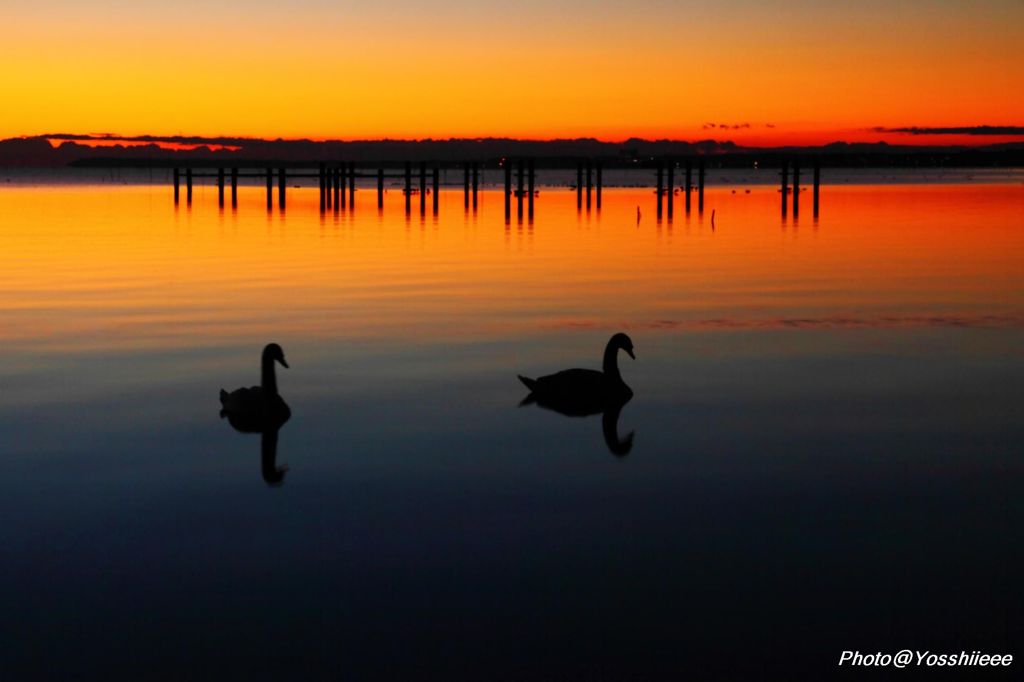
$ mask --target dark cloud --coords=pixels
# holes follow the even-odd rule
[[[1024,126],[998,126],[983,125],[979,126],[941,127],[892,127],[876,126],[869,130],[879,133],[897,133],[915,135],[950,135],[955,134],[984,136],[991,135],[1024,135]]]
[[[752,127],[750,123],[729,124],[721,123],[706,123],[701,127],[704,129],[736,130],[745,129]]]
[[[93,134],[56,133],[36,136],[42,138],[71,141],[112,141],[187,144],[241,145],[261,141],[255,138],[233,137],[170,136],[142,135],[126,136],[109,133]]]

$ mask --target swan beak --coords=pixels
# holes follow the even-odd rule
[[[281,363],[283,367],[288,368],[290,367],[284,358],[285,357],[281,357],[280,359],[280,363]]]
[[[630,357],[635,360],[636,358],[634,354],[634,352],[632,348],[626,348],[625,350]]]

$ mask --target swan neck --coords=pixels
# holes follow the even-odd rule
[[[263,391],[276,395],[278,391],[277,387],[275,370],[274,365],[274,359],[266,354],[262,358],[262,363],[261,384]]]
[[[605,349],[603,363],[603,373],[610,378],[621,381],[621,375],[619,371],[617,360],[618,352],[618,347],[611,342],[609,342]]]

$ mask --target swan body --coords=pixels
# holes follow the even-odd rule
[[[278,428],[290,418],[292,411],[278,393],[274,363],[279,362],[283,367],[288,368],[282,349],[277,343],[271,343],[264,348],[261,360],[262,381],[260,386],[238,388],[231,392],[220,389],[220,400],[222,407],[220,414],[222,418],[226,417],[235,429],[244,432],[261,432]]]
[[[617,356],[619,350],[623,350],[635,360],[632,341],[626,334],[618,333],[611,337],[604,351],[603,370],[579,369],[570,369],[534,379],[519,375],[519,379],[531,392],[522,404],[536,403],[541,406],[572,416],[584,416],[603,412],[611,406],[624,404],[633,396],[632,390],[625,384],[618,369]]]
[[[290,408],[278,394],[266,394],[260,386],[248,388],[240,388],[230,393],[221,389],[221,400],[222,408],[220,414],[222,418],[226,417],[230,423],[236,430],[247,433],[260,433],[285,423],[291,416]]]

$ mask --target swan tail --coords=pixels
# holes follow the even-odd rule
[[[519,380],[530,390],[532,391],[536,390],[536,386],[537,384],[536,380],[520,375],[518,375]]]
[[[227,391],[223,389],[220,389],[220,400],[222,404],[222,406],[226,402],[228,395],[229,395]]]
[[[518,405],[518,407],[522,407],[537,403],[536,402],[535,394],[531,393],[525,397]]]

